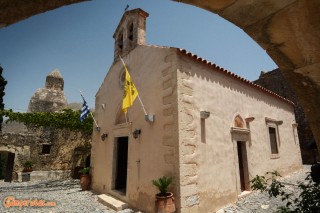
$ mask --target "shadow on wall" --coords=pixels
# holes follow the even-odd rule
[[[91,150],[91,146],[80,146],[76,148],[75,148],[73,153],[72,160],[71,177],[74,179],[80,179],[80,175],[79,171],[85,167],[90,167],[90,163],[91,155],[90,156]]]

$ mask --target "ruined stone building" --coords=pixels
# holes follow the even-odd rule
[[[61,75],[59,70],[55,69],[46,77],[45,88],[40,88],[36,90],[29,103],[28,110],[30,112],[55,112],[67,107],[67,100],[64,94],[64,81]]]
[[[129,204],[130,207],[147,212],[154,212],[155,196],[158,192],[151,181],[163,176],[172,176],[174,181],[169,190],[174,193],[177,212],[214,212],[223,206],[237,200],[239,195],[251,190],[249,180],[257,174],[262,175],[269,171],[276,170],[284,175],[300,169],[302,164],[293,105],[291,101],[220,67],[183,49],[151,45],[146,45],[146,20],[148,13],[140,9],[125,12],[114,34],[115,44],[114,61],[96,95],[95,106],[95,115],[101,131],[93,130],[91,159],[92,173],[92,189],[98,193],[106,194]],[[122,105],[125,69],[119,58],[119,54],[123,57],[146,110],[147,117],[137,98],[126,115],[122,111]]]
[[[2,176],[6,181],[17,180],[21,180],[21,173],[25,161],[29,160],[33,162],[33,170],[30,175],[32,180],[39,179],[47,179],[68,178],[77,166],[84,166],[86,159],[90,159],[90,149],[91,135],[83,135],[78,132],[72,132],[68,130],[59,130],[47,127],[35,128],[31,126],[27,127],[19,123],[14,122],[4,125],[3,131],[0,135],[0,147]],[[31,98],[29,103],[28,112],[56,112],[68,107],[67,100],[64,94],[64,81],[59,71],[54,69],[46,78],[45,88],[37,89]]]
[[[316,162],[316,157],[318,154],[316,144],[309,124],[302,107],[299,102],[295,94],[279,69],[277,69],[267,72],[262,72],[258,79],[253,83],[255,83],[290,100],[295,104],[294,109],[295,115],[297,122],[298,126],[297,126],[302,158],[303,163],[311,164]],[[319,162],[319,155],[318,160]]]

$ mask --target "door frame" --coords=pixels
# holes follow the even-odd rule
[[[115,137],[114,140],[114,150],[113,155],[114,153],[113,162],[113,166],[112,183],[112,189],[119,192],[126,194],[127,190],[128,172],[128,165],[129,147],[129,137],[127,136],[121,136],[119,137]],[[124,189],[117,188],[117,181],[119,173],[119,151],[119,143],[127,143],[126,158],[125,156],[127,163],[126,161],[125,178],[125,184],[124,193],[122,190]],[[127,140],[126,142],[122,142],[118,140],[121,138],[126,138]]]
[[[236,189],[238,196],[239,194],[240,196],[243,191],[251,191],[250,181],[249,177],[249,173],[250,169],[249,166],[248,145],[247,145],[250,140],[250,131],[251,130],[242,128],[232,127],[231,130],[232,139],[234,155],[235,175]],[[240,171],[239,166],[239,162],[240,164],[238,157],[239,156],[238,149],[238,142],[242,143],[241,144],[242,155],[244,179],[244,190],[241,189]]]

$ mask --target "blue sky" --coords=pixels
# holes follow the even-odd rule
[[[78,90],[82,91],[90,107],[94,107],[95,95],[110,67],[113,61],[114,45],[113,34],[123,14],[126,4],[130,5],[129,9],[140,8],[148,12],[147,25],[147,44],[151,44],[183,48],[193,53],[249,80],[254,80],[258,78],[261,70],[267,71],[274,70],[277,66],[264,51],[248,36],[239,28],[215,14],[192,6],[167,0],[156,0],[152,1],[138,0],[95,0],[64,7],[35,16],[5,28],[0,29],[0,63],[4,70],[3,75],[8,82],[4,99],[5,108],[25,112],[31,97],[38,88],[44,88],[46,75],[56,68],[60,70],[65,82],[65,94],[69,103],[82,101]]]

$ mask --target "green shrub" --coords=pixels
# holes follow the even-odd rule
[[[23,167],[26,168],[32,168],[33,164],[33,162],[28,160],[24,162]]]
[[[268,193],[270,197],[276,197],[280,196],[282,201],[286,202],[285,206],[279,206],[277,212],[282,213],[296,212],[303,213],[313,213],[320,212],[320,184],[312,181],[310,174],[308,174],[304,182],[298,182],[297,184],[298,190],[299,188],[298,196],[293,193],[286,192],[284,189],[285,185],[289,185],[287,183],[283,183],[277,180],[276,177],[281,177],[278,172],[274,171],[275,172],[267,172],[265,176],[260,176],[256,175],[256,177],[251,180],[253,190],[257,190]]]
[[[169,185],[172,183],[172,177],[168,177],[164,176],[156,180],[152,180],[153,185],[157,187],[160,192],[158,195],[163,196],[167,195]]]
[[[84,175],[89,174],[90,170],[90,167],[85,167],[80,170],[79,171],[80,174]]]

